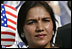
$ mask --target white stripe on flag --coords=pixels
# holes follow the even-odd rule
[[[15,39],[15,36],[5,34],[1,34],[1,38],[4,39],[9,39],[7,38]]]
[[[16,25],[8,21],[8,25],[10,25],[15,28],[16,28]]]
[[[1,25],[1,32],[3,31],[6,32],[10,32],[15,33],[17,32],[12,29],[7,27],[2,27]]]
[[[7,18],[8,18],[16,22],[17,22],[17,18],[15,18],[12,16],[8,14],[6,14]]]
[[[10,45],[14,44],[14,42],[6,41],[1,41],[1,44],[4,45]]]

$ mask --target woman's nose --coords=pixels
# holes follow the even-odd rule
[[[36,30],[34,31],[39,32],[43,32],[44,30],[43,26],[40,22],[38,25],[37,23]]]

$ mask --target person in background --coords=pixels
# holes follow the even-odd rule
[[[67,4],[70,10],[71,10],[71,1],[68,1]]]
[[[66,25],[67,24],[71,23],[71,11],[68,6],[68,1],[57,1],[59,2],[60,12],[60,17],[62,26]]]
[[[69,23],[63,26],[58,28],[56,39],[56,44],[60,45],[59,46],[59,47],[66,48],[71,48],[71,23]],[[67,6],[68,4],[69,9],[71,9],[71,1],[68,1]]]

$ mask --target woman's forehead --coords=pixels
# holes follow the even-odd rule
[[[48,12],[45,7],[41,6],[37,6],[35,7],[34,7],[30,9],[29,9],[28,13],[33,14],[40,14],[44,13],[44,14],[48,13]]]
[[[50,17],[50,15],[48,11],[45,11],[47,10],[43,7],[33,7],[35,8],[31,8],[28,13],[27,16],[27,18],[39,18]]]

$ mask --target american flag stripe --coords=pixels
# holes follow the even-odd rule
[[[8,18],[8,22],[9,21],[12,23],[16,25],[16,22]]]
[[[2,33],[1,38],[4,39],[10,38],[15,39],[15,37],[11,35],[7,34],[3,34]]]
[[[15,22],[17,21],[17,18],[15,18],[8,14],[5,14],[9,17],[6,18],[10,19]]]
[[[5,27],[1,26],[1,32],[8,32],[6,33],[10,32],[15,34],[16,32],[16,31],[8,27]]]
[[[1,39],[1,41],[8,41],[15,42],[15,39],[10,39],[12,38],[8,39],[10,38],[6,39]]]
[[[16,31],[16,28],[12,27],[14,26],[8,25],[8,27]]]
[[[9,9],[5,11],[7,11],[15,15],[17,15],[16,10],[13,10],[13,9],[6,6],[5,5],[5,9]],[[15,9],[15,8],[14,7],[14,9]]]
[[[18,17],[12,13],[8,11],[6,11],[6,14],[8,14],[16,18]]]
[[[3,32],[5,31],[1,32],[1,34],[5,34],[15,36],[15,33],[9,32]]]
[[[10,8],[16,11],[17,11],[15,8],[8,5],[4,4],[5,6]]]
[[[8,45],[15,43],[13,42],[8,42],[10,41],[4,42],[6,41],[1,41],[1,44]]]
[[[2,46],[9,47],[13,45],[11,45],[4,45]]]
[[[13,23],[9,21],[8,20],[8,25],[10,25],[15,28],[16,28],[16,25]]]

